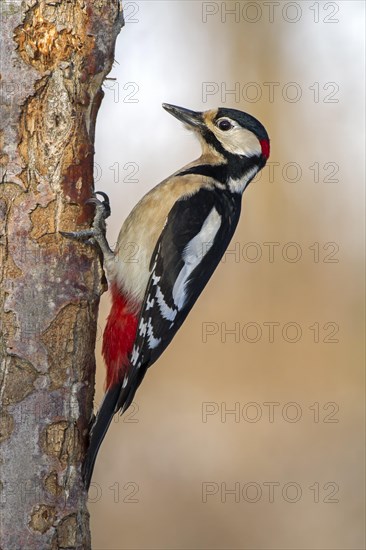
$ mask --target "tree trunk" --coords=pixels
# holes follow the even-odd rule
[[[118,0],[26,1],[0,2],[2,33],[0,163],[2,171],[0,178],[0,329],[0,445],[1,550],[82,549],[90,548],[89,516],[86,505],[88,497],[81,482],[80,471],[85,451],[94,390],[94,353],[99,297],[105,287],[100,259],[93,247],[63,238],[59,232],[89,227],[94,209],[83,204],[93,191],[93,153],[95,119],[102,97],[101,85],[113,62],[115,39],[124,21]]]

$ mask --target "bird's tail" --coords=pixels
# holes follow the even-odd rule
[[[89,489],[91,479],[98,451],[116,411],[117,404],[121,391],[122,384],[116,384],[108,389],[105,395],[92,426],[89,436],[90,437],[89,444],[84,463],[82,473],[85,485],[87,490]]]

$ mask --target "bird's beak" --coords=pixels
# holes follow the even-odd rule
[[[204,124],[202,114],[203,113],[194,111],[184,108],[164,103],[162,105],[165,110],[181,121],[185,124],[191,127],[198,129],[202,128]]]

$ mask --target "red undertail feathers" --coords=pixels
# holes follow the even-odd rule
[[[136,334],[138,317],[130,311],[127,299],[122,295],[115,284],[111,287],[112,299],[112,306],[107,322],[103,337],[103,342],[102,353],[104,357],[107,369],[106,389],[110,388],[121,381],[128,368],[128,355],[132,350]]]

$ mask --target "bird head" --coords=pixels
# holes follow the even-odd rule
[[[270,151],[270,143],[268,135],[262,124],[254,117],[237,109],[221,108],[200,112],[194,111],[180,107],[164,103],[162,107],[179,120],[183,122],[187,128],[193,130],[199,135],[203,148],[208,147],[214,148],[219,154],[225,157],[232,156],[249,157],[259,157],[263,166],[269,157]]]

